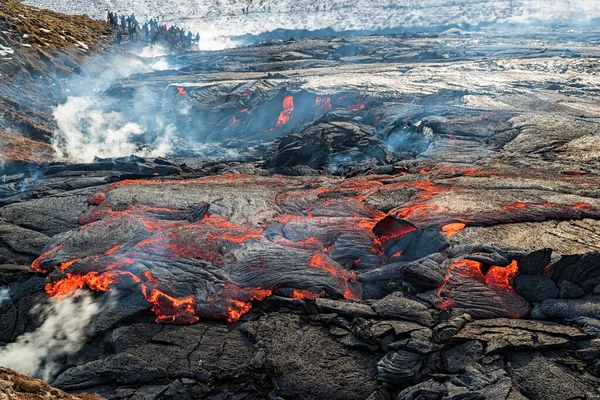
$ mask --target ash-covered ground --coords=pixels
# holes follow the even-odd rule
[[[466,32],[454,29],[438,35],[373,36],[296,40],[215,52],[188,52],[138,60],[155,68],[114,81],[77,76],[69,85],[76,92],[54,111],[56,129],[52,143],[61,163],[7,165],[0,186],[0,339],[0,364],[41,377],[64,391],[95,393],[110,399],[538,399],[597,398],[600,366],[600,215],[598,61],[596,34],[561,30],[524,34],[493,31]]]

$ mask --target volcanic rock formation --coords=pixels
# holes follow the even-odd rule
[[[14,344],[23,333],[36,331],[43,319],[29,312],[33,304],[76,297],[105,302],[86,329],[86,342],[53,360],[49,382],[65,391],[84,391],[115,399],[195,398],[418,399],[540,399],[597,398],[600,366],[600,276],[600,179],[598,175],[598,52],[585,35],[567,36],[561,31],[554,36],[521,36],[522,46],[512,52],[514,37],[478,35],[407,36],[295,41],[212,53],[192,52],[170,57],[181,69],[129,76],[97,95],[97,107],[145,128],[133,144],[141,149],[151,146],[167,125],[174,134],[171,157],[98,158],[92,163],[50,163],[9,170],[0,184],[0,285],[8,289],[0,306],[0,342]]]

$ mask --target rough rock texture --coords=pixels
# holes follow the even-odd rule
[[[597,50],[586,35],[561,36],[566,32],[546,36],[522,37],[523,45],[513,52],[513,38],[478,36],[412,36],[293,41],[208,54],[193,52],[171,57],[183,69],[129,76],[98,94],[98,105],[148,127],[137,145],[150,144],[166,123],[181,135],[172,158],[128,157],[97,160],[88,164],[50,163],[9,171],[0,184],[0,312],[0,340],[11,347],[22,334],[36,331],[44,318],[30,309],[46,299],[76,295],[103,305],[85,328],[85,341],[54,357],[50,382],[63,390],[92,392],[111,399],[259,398],[350,399],[472,399],[591,398],[598,397],[600,352],[600,259],[597,240],[600,200],[597,155]],[[147,92],[144,114],[135,99]]]

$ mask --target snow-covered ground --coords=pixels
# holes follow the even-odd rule
[[[567,23],[575,25],[600,17],[600,0],[379,0],[156,0],[24,0],[25,3],[62,12],[76,14],[86,14],[96,18],[104,18],[107,8],[120,13],[134,13],[141,19],[157,17],[166,23],[175,23],[201,33],[203,48],[221,48],[235,45],[228,39],[233,36],[249,33],[256,34],[280,28],[293,29],[311,29],[332,28],[339,31],[355,29],[369,29],[403,27],[435,27],[458,24],[476,25],[489,22],[554,23]]]
[[[11,56],[13,53],[14,55],[14,50],[12,48],[6,47],[0,44],[0,57],[4,57]]]

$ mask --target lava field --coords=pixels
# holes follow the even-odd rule
[[[9,346],[41,326],[43,318],[29,310],[51,298],[59,303],[87,299],[103,304],[85,328],[85,342],[77,349],[43,359],[51,368],[45,380],[64,391],[93,393],[108,399],[461,399],[592,399],[600,396],[600,165],[598,48],[591,35],[568,32],[517,35],[451,30],[439,35],[408,35],[295,40],[213,52],[188,52],[167,57],[178,69],[131,74],[94,96],[103,113],[117,112],[123,120],[146,127],[134,144],[142,150],[163,141],[165,125],[174,133],[165,157],[129,156],[67,162],[6,164],[0,184],[0,286],[9,288],[9,301],[0,302],[0,343]]]

